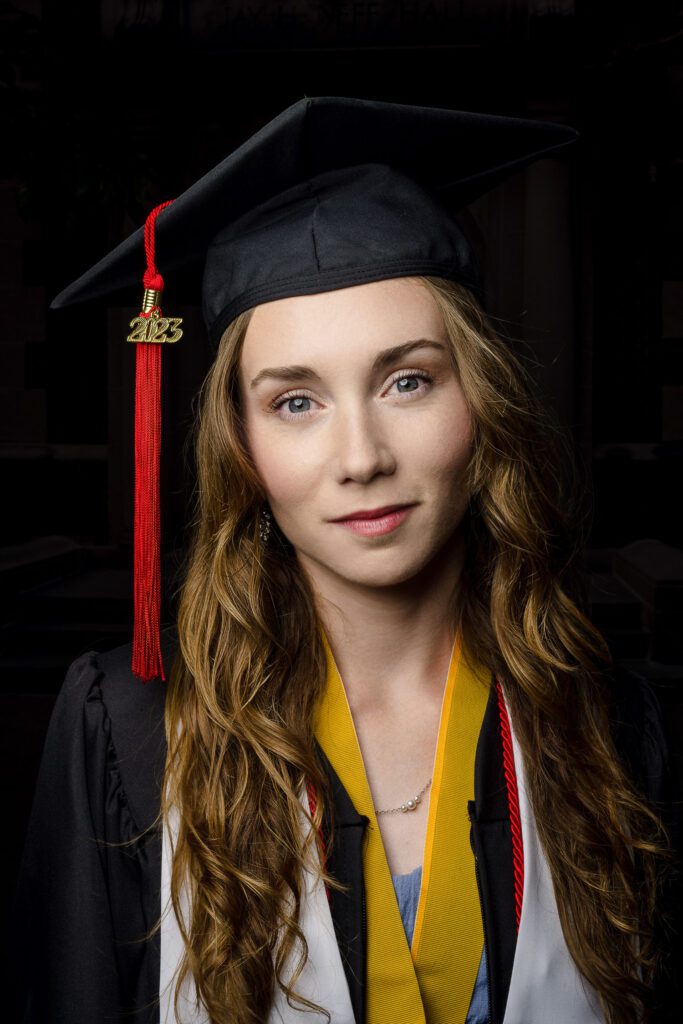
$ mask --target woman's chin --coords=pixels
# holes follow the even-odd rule
[[[431,560],[427,555],[421,558],[416,556],[415,551],[404,551],[396,548],[390,551],[374,552],[371,556],[367,551],[361,552],[355,557],[348,557],[341,561],[338,550],[332,558],[314,560],[327,576],[334,576],[352,585],[371,588],[387,588],[402,585],[418,576]]]

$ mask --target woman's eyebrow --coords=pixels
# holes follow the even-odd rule
[[[446,353],[446,347],[443,343],[430,339],[421,338],[403,343],[380,351],[376,356],[372,365],[372,373],[374,374],[384,369],[390,364],[406,356],[418,348],[429,347]],[[262,381],[267,379],[303,381],[316,381],[320,379],[316,371],[310,367],[299,365],[272,367],[264,368],[251,380],[250,389],[254,388]]]

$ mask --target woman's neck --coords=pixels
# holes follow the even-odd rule
[[[389,588],[360,587],[335,575],[326,574],[319,565],[306,567],[314,590],[319,615],[341,676],[350,706],[358,711],[409,706],[418,696],[438,697],[444,686],[454,642],[454,616],[464,555],[463,537],[459,531],[420,574],[403,584]]]

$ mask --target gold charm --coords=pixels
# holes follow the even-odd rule
[[[162,316],[154,309],[149,317],[138,316],[130,322],[129,327],[133,328],[132,332],[127,336],[126,341],[133,342],[175,343],[182,337],[183,333],[179,326],[183,322],[181,318],[167,318]],[[166,333],[170,330],[171,334]]]

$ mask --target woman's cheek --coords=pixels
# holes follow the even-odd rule
[[[465,467],[470,457],[472,442],[472,434],[469,423],[459,418],[450,420],[445,416],[435,421],[429,429],[424,429],[417,434],[408,435],[403,446],[404,456],[410,455],[410,460],[424,471],[440,475],[456,472]]]
[[[257,469],[273,502],[286,508],[292,508],[305,502],[311,493],[313,482],[309,464],[304,453],[299,450],[290,453],[281,445],[277,446],[265,446],[257,463]]]

